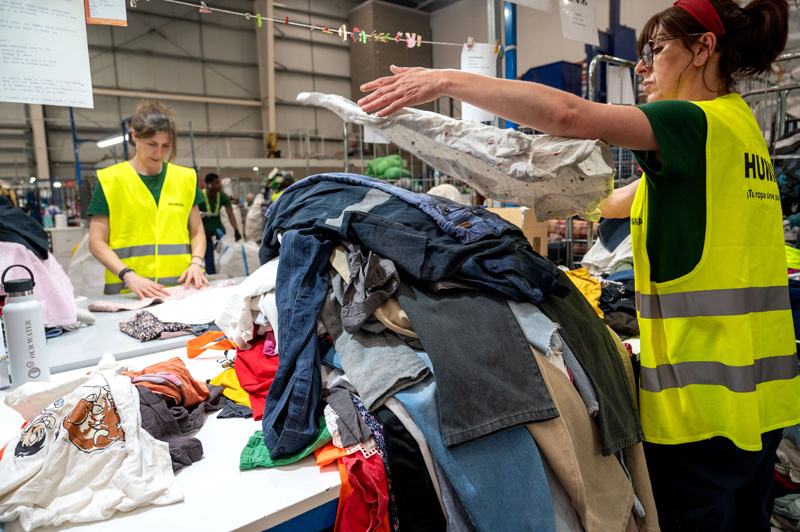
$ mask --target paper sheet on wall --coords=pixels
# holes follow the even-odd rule
[[[92,24],[122,26],[127,26],[125,0],[84,0],[85,4],[86,23]]]
[[[93,108],[91,78],[84,11],[82,0],[17,0],[13,2],[0,0],[0,101],[19,103],[29,103]]]
[[[631,71],[629,67],[621,67],[609,64],[607,67],[607,73],[606,77],[607,83],[607,102],[615,104],[635,105],[635,99]]]
[[[559,0],[562,29],[562,34],[564,38],[577,41],[596,46],[599,46],[599,39],[595,16],[596,0]]]
[[[479,74],[491,77],[496,77],[497,56],[494,52],[494,45],[487,43],[475,43],[471,48],[464,44],[462,49],[461,60],[461,70],[467,72]],[[470,120],[478,122],[488,122],[494,120],[494,115],[479,108],[463,102],[462,107],[462,120]]]
[[[542,11],[546,12],[550,12],[551,0],[513,0],[515,4],[528,7]]]

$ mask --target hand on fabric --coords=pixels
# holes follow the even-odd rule
[[[235,241],[238,241],[242,239],[242,236],[239,230],[237,229],[234,230]]]
[[[201,266],[193,262],[183,273],[178,280],[178,283],[184,283],[184,287],[187,288],[191,285],[194,285],[198,289],[204,286],[209,286],[210,284],[205,276]]]
[[[374,91],[357,102],[363,111],[368,113],[384,107],[373,115],[377,117],[385,117],[403,108],[430,102],[443,95],[443,71],[418,67],[399,67],[392,65],[391,70],[394,75],[385,77],[363,84],[360,88],[362,92]]]
[[[164,289],[163,285],[156,283],[153,281],[144,277],[140,276],[134,272],[132,272],[125,274],[124,281],[129,289],[141,299],[148,297],[164,297],[168,296],[168,292]]]
[[[800,213],[796,213],[798,214],[794,214],[787,217],[786,220],[789,224],[790,227],[796,227],[800,226]]]

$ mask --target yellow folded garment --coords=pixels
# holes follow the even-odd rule
[[[229,399],[240,405],[244,405],[251,408],[251,406],[248,392],[243,389],[239,382],[234,368],[228,368],[209,381],[210,384],[224,387],[223,395]]]
[[[581,268],[565,272],[590,303],[600,317],[604,318],[604,313],[599,307],[599,303],[602,292],[602,287],[599,281],[590,275],[587,268]]]

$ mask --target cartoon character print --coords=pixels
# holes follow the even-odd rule
[[[86,453],[104,450],[118,441],[125,442],[125,434],[122,428],[120,418],[108,386],[95,386],[93,392],[83,397],[68,415],[64,418],[63,425],[67,432],[69,441],[79,449]]]
[[[48,431],[52,432],[57,425],[57,420],[55,415],[47,410],[44,410],[24,426],[23,432],[15,448],[14,453],[15,457],[21,457],[32,456],[38,453],[45,445]]]

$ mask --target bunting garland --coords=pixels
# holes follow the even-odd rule
[[[214,12],[219,12],[246,17],[247,21],[256,18],[258,27],[262,27],[262,22],[272,22],[292,26],[307,28],[312,32],[317,31],[327,34],[336,35],[346,43],[349,37],[353,42],[365,44],[373,42],[404,44],[408,48],[421,47],[422,44],[457,46],[462,47],[464,43],[453,43],[430,41],[423,40],[422,36],[411,32],[380,33],[374,30],[369,33],[357,27],[349,31],[345,23],[335,30],[329,26],[323,27],[315,25],[291,21],[287,15],[282,19],[264,17],[259,13],[239,12],[208,6],[203,2],[197,4],[180,0],[161,0],[163,1],[197,8],[200,13],[208,14]],[[130,0],[130,7],[136,7],[136,0]],[[502,57],[502,45],[498,44],[500,52]]]

